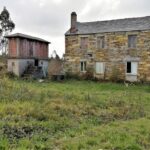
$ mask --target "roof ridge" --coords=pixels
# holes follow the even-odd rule
[[[116,19],[105,20],[95,21],[81,22],[76,22],[79,23],[84,24],[89,23],[93,23],[106,22],[115,21],[128,20],[136,19],[140,19],[144,18],[142,19],[147,18],[149,17],[150,19],[150,16],[144,16],[142,17],[132,17],[128,18],[130,17],[126,18]]]
[[[8,37],[14,37],[12,36],[17,37],[18,36],[19,37],[23,37],[29,39],[37,40],[38,41],[50,43],[49,41],[45,40],[42,38],[41,38],[27,34],[21,33],[13,33],[15,34],[11,34],[4,37],[10,38]]]
[[[87,22],[77,22],[77,27],[78,31],[75,33],[71,33],[70,30],[64,35],[80,34],[84,34],[101,33],[112,32],[135,31],[150,30],[150,16],[143,16],[145,17],[141,17],[125,18],[120,19],[106,20],[99,21]]]

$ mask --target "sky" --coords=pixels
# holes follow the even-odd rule
[[[123,18],[136,17],[146,16],[150,16],[150,0],[0,0],[0,12],[5,5],[10,14],[11,18],[17,26],[13,32],[14,33],[23,33],[42,38],[51,42],[49,49],[50,55],[55,49],[60,57],[65,53],[65,39],[64,35],[66,31],[70,28],[70,16],[71,12],[75,11],[77,13],[79,22],[85,22],[94,21],[107,20]]]

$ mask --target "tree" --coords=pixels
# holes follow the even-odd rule
[[[7,54],[7,48],[8,42],[6,38],[4,37],[7,35],[11,32],[12,32],[12,31],[15,27],[15,25],[13,21],[11,20],[10,15],[7,9],[6,8],[5,6],[3,9],[3,10],[0,15],[0,54],[8,55]]]

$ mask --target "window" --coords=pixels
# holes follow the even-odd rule
[[[137,75],[137,71],[138,63],[136,62],[127,62],[127,67],[126,72],[134,75]]]
[[[131,48],[136,48],[137,39],[137,35],[129,35],[128,38],[128,47]]]
[[[103,62],[96,62],[96,67],[95,65],[96,68],[95,69],[97,74],[104,74],[105,67]]]
[[[81,37],[81,49],[87,49],[88,47],[88,37]]]
[[[97,37],[97,48],[104,48],[105,46],[105,37],[103,36],[99,36],[101,37]]]
[[[93,54],[89,53],[86,55],[90,58],[93,57]]]
[[[127,73],[131,73],[131,62],[127,62]]]
[[[84,61],[82,61],[80,65],[81,65],[80,68],[81,66],[80,70],[83,72],[86,71],[86,62]]]

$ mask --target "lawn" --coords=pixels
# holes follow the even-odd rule
[[[33,149],[42,150],[118,150],[150,150],[150,86],[146,85],[130,85],[127,87],[123,84],[93,82],[91,81],[82,81],[70,80],[62,82],[61,83],[48,81],[40,84],[38,81],[24,81],[17,79],[12,79],[4,78],[0,80],[0,150],[10,149],[19,150]]]

